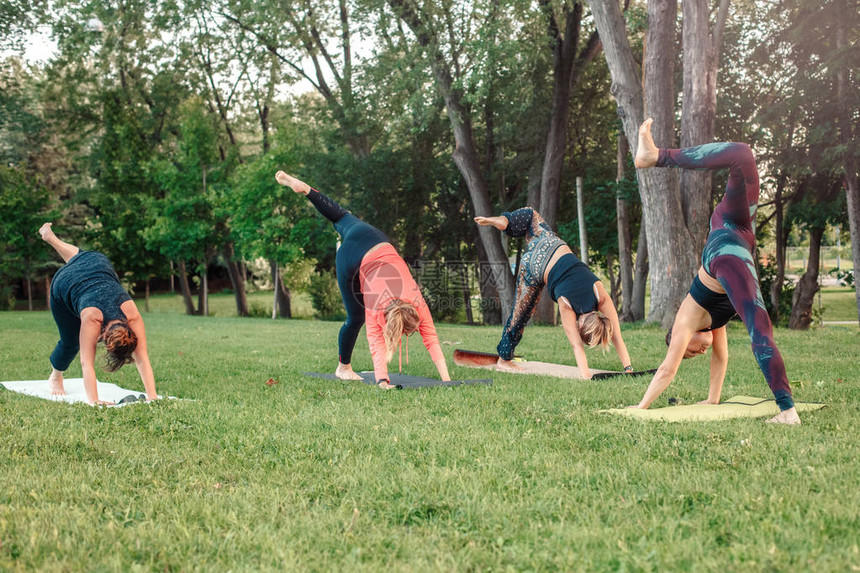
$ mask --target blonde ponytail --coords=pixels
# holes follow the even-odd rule
[[[416,310],[413,305],[408,302],[401,299],[393,299],[386,307],[384,311],[386,323],[383,332],[386,349],[386,363],[390,361],[403,334],[410,334],[418,329],[420,319]]]
[[[608,317],[598,311],[594,311],[580,315],[579,322],[579,331],[584,344],[590,348],[599,345],[605,349],[608,347],[612,337],[612,326]]]

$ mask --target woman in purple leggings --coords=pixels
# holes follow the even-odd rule
[[[741,143],[713,143],[682,149],[657,149],[650,134],[652,119],[647,119],[640,128],[638,149],[634,161],[637,168],[658,167],[677,167],[685,169],[730,169],[725,195],[712,214],[710,221],[710,231],[702,256],[702,265],[678,311],[667,342],[669,347],[666,356],[637,407],[646,409],[661,394],[673,379],[682,359],[701,354],[712,346],[709,396],[703,403],[718,404],[728,362],[728,353],[725,324],[737,313],[748,331],[751,341],[752,351],[781,411],[769,422],[799,425],[800,419],[795,408],[782,357],[774,341],[772,324],[764,305],[757,277],[755,261],[755,218],[759,194],[759,178],[754,157],[748,145]]]

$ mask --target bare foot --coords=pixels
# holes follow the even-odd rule
[[[52,222],[47,222],[42,225],[38,231],[42,239],[46,241],[55,236],[55,235],[52,229]]]
[[[635,167],[640,168],[646,168],[655,166],[658,159],[658,149],[654,143],[651,134],[651,126],[653,122],[653,118],[647,118],[639,128],[638,145],[634,160]]]
[[[493,226],[500,230],[504,231],[509,223],[506,217],[489,217],[475,216],[474,221],[480,226]]]
[[[354,380],[359,381],[363,379],[352,369],[351,364],[343,364],[339,363],[335,373],[336,378],[343,380]]]
[[[283,171],[278,171],[275,176],[278,183],[282,185],[287,186],[294,190],[297,193],[307,195],[311,189],[309,185],[289,175]]]
[[[67,395],[64,389],[62,372],[61,374],[56,372],[51,374],[49,378],[49,386],[51,395]]]
[[[771,419],[767,420],[767,423],[791,425],[800,425],[801,421],[795,407],[790,408],[790,409],[782,411]]]
[[[496,369],[499,371],[506,372],[518,373],[523,372],[524,369],[513,361],[510,361],[499,358],[496,365]]]

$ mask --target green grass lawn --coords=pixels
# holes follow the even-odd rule
[[[494,385],[385,392],[371,386],[303,377],[302,371],[330,371],[335,363],[338,322],[189,317],[169,312],[150,312],[145,317],[159,393],[190,399],[111,409],[53,403],[0,390],[0,571],[500,571],[666,571],[847,571],[860,569],[860,441],[860,391],[857,372],[860,332],[855,326],[830,326],[806,332],[776,331],[797,399],[828,402],[829,408],[804,415],[801,427],[776,427],[751,419],[689,424],[646,423],[602,415],[598,410],[637,402],[649,380],[642,378],[584,382],[494,373]],[[47,356],[58,336],[49,313],[0,312],[2,380],[45,378],[49,372]],[[730,325],[731,360],[723,394],[770,395],[740,327]],[[561,328],[530,327],[519,350],[531,359],[573,363]],[[670,396],[690,403],[706,396],[708,360],[689,360],[655,407],[665,406]],[[662,331],[650,326],[625,327],[625,338],[637,368],[655,367],[663,356]],[[439,334],[447,357],[455,347],[492,350],[500,328],[440,325]],[[412,339],[408,373],[432,376],[435,369],[417,338]],[[112,375],[99,371],[100,379],[138,390],[142,387],[133,366]],[[614,354],[591,350],[588,357],[595,368],[618,368]],[[353,361],[358,368],[370,368],[368,345],[362,334]],[[484,377],[487,372],[451,366],[453,377]],[[77,360],[66,376],[80,376]]]
[[[855,293],[853,288],[845,287],[828,287],[821,289],[821,305],[823,309],[822,317],[824,321],[858,321]],[[818,297],[816,296],[814,308],[818,309]]]

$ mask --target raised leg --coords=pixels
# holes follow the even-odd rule
[[[282,171],[278,171],[276,175],[276,180],[281,184],[289,187],[298,193],[306,196],[319,212],[333,223],[337,223],[348,211],[344,209],[335,201],[323,194],[313,189],[307,184],[289,175]]]
[[[56,236],[52,229],[52,223],[47,222],[42,225],[38,231],[42,239],[54,248],[66,263],[79,252],[79,248],[61,240]]]
[[[758,203],[759,191],[759,177],[754,156],[749,146],[743,143],[728,142],[730,143],[711,143],[683,149],[659,149],[658,167],[676,167],[699,170],[730,169],[724,198],[715,210],[716,216],[723,221],[729,221],[735,224],[752,227],[754,222],[752,218]]]

